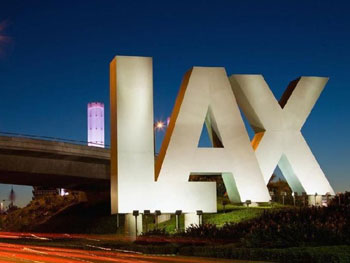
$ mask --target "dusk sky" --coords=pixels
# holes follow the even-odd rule
[[[0,35],[8,36],[11,40],[0,43],[0,132],[21,133],[85,141],[87,128],[86,108],[89,101],[100,101],[105,103],[106,119],[106,140],[109,144],[109,63],[115,55],[144,56],[153,56],[154,76],[154,101],[155,119],[165,119],[170,115],[184,73],[193,66],[224,66],[228,74],[262,74],[278,99],[290,81],[300,76],[326,76],[331,78],[301,131],[335,191],[350,190],[349,172],[350,168],[349,153],[350,140],[347,133],[350,129],[349,106],[350,22],[348,1],[158,1],[32,1],[0,0]],[[30,197],[32,188],[15,186],[19,205],[23,205]],[[11,185],[0,185],[0,200],[7,198]],[[157,142],[159,148],[162,137],[160,133]]]

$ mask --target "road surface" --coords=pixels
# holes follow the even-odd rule
[[[4,243],[0,243],[0,263],[11,262],[17,262],[40,263],[44,262],[75,263],[115,262],[124,263],[129,263],[133,262],[140,263],[147,263],[151,262],[156,263],[167,263],[171,262],[182,263],[198,263],[203,262],[207,263],[218,262],[243,262],[241,261],[232,261],[217,259],[169,256],[148,256],[140,254],[119,252],[115,251],[105,251],[73,249],[38,246],[32,246]]]
[[[171,262],[180,263],[207,263],[220,262],[224,263],[233,262],[240,263],[249,261],[238,261],[218,259],[187,257],[171,256],[146,255],[139,253],[131,252],[103,247],[96,245],[101,239],[108,240],[112,240],[113,236],[81,235],[55,234],[20,233],[0,232],[0,263],[10,262],[33,263],[51,263],[55,262],[62,263],[93,263],[112,262],[129,263],[133,262],[140,263],[167,263]],[[73,248],[69,248],[69,240],[83,240],[85,246],[84,249]],[[52,242],[63,239],[66,240],[68,247],[56,247],[53,245],[46,246],[44,242]],[[25,244],[29,240],[43,241],[43,245],[35,245]],[[96,243],[85,243],[84,241],[95,241]]]

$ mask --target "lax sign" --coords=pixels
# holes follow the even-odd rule
[[[271,199],[266,186],[277,164],[294,192],[323,195],[334,192],[302,135],[301,129],[327,82],[328,78],[318,77],[301,77],[291,82],[281,99],[277,101],[261,75],[233,75],[229,77],[223,67],[193,67],[184,76],[158,158],[154,159],[153,80],[152,57],[140,57],[115,56],[110,65],[111,145],[111,191],[112,213],[130,213],[134,210],[160,210],[164,213],[173,213],[177,210],[181,210],[185,213],[194,213],[197,209],[206,212],[216,212],[216,182],[189,182],[189,175],[194,174],[221,174],[231,202],[244,202],[248,200],[255,202],[267,202]],[[204,122],[214,148],[198,148],[201,131]],[[251,143],[239,110],[241,109],[255,132],[255,136]]]

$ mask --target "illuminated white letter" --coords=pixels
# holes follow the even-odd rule
[[[188,182],[190,174],[222,174],[227,191],[231,200],[236,202],[250,200],[254,202],[267,202],[270,198],[260,170],[239,110],[226,73],[224,68],[195,67],[185,75],[170,121],[156,165],[156,179],[160,182]],[[205,119],[213,142],[222,147],[210,148],[199,148],[198,144]]]
[[[328,192],[334,194],[333,190],[312,153],[301,133],[301,129],[328,80],[327,78],[315,77],[302,77],[290,83],[284,94],[278,103],[265,81],[261,75],[232,75],[230,78],[232,88],[237,99],[239,105],[256,133],[252,143],[255,152],[266,183],[267,184],[277,164],[294,192],[313,194],[317,193],[323,195]]]
[[[142,211],[147,210],[160,210],[164,213],[174,213],[176,209],[184,212],[194,212],[199,209],[205,212],[216,212],[216,195],[215,182],[155,182],[154,177],[153,119],[153,91],[152,58],[144,57],[132,57],[116,56],[110,65],[111,123],[111,191],[112,213],[130,213],[134,210]]]

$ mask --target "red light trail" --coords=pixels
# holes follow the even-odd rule
[[[54,234],[44,234],[0,232],[0,238],[3,240],[0,243],[0,263],[5,262],[21,262],[50,263],[54,262],[63,263],[75,263],[79,262],[90,263],[114,262],[127,263],[135,262],[142,263],[168,263],[172,262],[183,263],[192,263],[237,262],[245,262],[220,259],[200,258],[189,257],[171,256],[145,255],[138,253],[134,253],[118,250],[90,245],[86,245],[90,249],[77,249],[46,246],[19,244],[6,243],[5,239],[12,240],[16,239],[18,240],[35,239],[39,240],[70,239],[101,240],[116,240],[116,236],[82,235]],[[117,239],[127,241],[126,239],[119,238]]]

